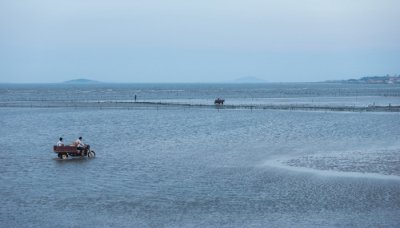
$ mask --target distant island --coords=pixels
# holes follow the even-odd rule
[[[361,84],[400,84],[400,75],[396,75],[390,76],[391,75],[388,75],[384,76],[371,76],[363,77],[359,79],[338,80],[328,81],[325,82],[338,83],[342,83]]]
[[[101,83],[101,82],[93,80],[85,79],[75,79],[73,80],[66,81],[63,83],[74,84],[94,84]]]

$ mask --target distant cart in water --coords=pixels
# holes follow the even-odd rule
[[[216,100],[215,98],[214,104],[217,105],[223,105],[225,100],[223,99],[217,98]]]

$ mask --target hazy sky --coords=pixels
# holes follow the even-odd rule
[[[343,79],[374,75],[400,74],[400,0],[241,0],[107,0],[0,0],[0,82],[58,82],[78,78],[85,78],[109,82],[224,82],[251,76],[272,82],[303,81],[318,81],[332,79]]]

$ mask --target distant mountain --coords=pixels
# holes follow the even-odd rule
[[[239,78],[234,81],[236,83],[263,83],[267,82],[263,80],[255,77],[241,77],[243,78]]]
[[[94,84],[101,83],[101,82],[93,80],[85,79],[75,79],[73,80],[66,81],[63,83],[74,84]]]

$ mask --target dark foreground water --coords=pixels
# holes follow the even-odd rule
[[[152,109],[140,110],[58,109],[2,108],[0,112],[0,200],[0,223],[2,227],[219,227],[318,227],[323,226],[400,227],[400,149],[399,137],[400,115],[396,113],[354,113],[229,110],[201,109]],[[67,143],[81,135],[97,153],[96,159],[80,159],[58,160],[51,147],[61,135]]]

